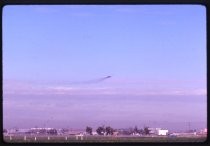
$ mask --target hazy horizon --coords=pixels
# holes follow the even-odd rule
[[[206,122],[201,118],[206,116],[205,113],[199,113],[206,108],[201,105],[207,102],[199,100],[203,96],[182,96],[178,97],[178,103],[175,99],[171,101],[167,100],[170,96],[166,95],[158,96],[153,95],[141,96],[109,96],[111,95],[103,96],[93,96],[89,97],[85,96],[77,96],[73,99],[68,99],[73,96],[63,95],[50,95],[46,96],[40,95],[34,95],[29,98],[29,95],[20,95],[16,97],[7,97],[4,103],[8,107],[4,109],[11,114],[4,119],[9,119],[4,123],[5,128],[26,128],[41,127],[62,128],[85,129],[86,126],[90,126],[96,129],[96,127],[104,125],[113,127],[114,128],[128,128],[136,126],[143,128],[144,126],[166,128],[172,130],[182,130],[184,131],[189,130],[189,123],[192,130],[206,128]],[[169,107],[174,109],[172,110],[163,111],[169,108],[168,104],[173,102],[173,106]],[[172,114],[176,111],[180,112],[186,110],[184,114],[178,114],[180,113]],[[16,121],[16,114],[18,111],[20,121]],[[20,103],[18,105],[14,102],[17,97]],[[189,104],[185,104],[193,99],[195,102]],[[155,106],[160,106],[159,108],[155,107],[151,112],[151,106]],[[32,116],[30,111],[36,111]],[[189,115],[193,112],[196,116]],[[37,122],[32,122],[31,120],[35,120]],[[173,117],[169,116],[171,115],[176,115]],[[192,120],[193,116],[196,118]]]
[[[144,126],[166,128],[173,130],[188,130],[190,121],[190,129],[201,129],[207,127],[207,110],[206,35],[206,11],[204,6],[198,5],[128,5],[98,6],[94,5],[50,6],[35,6],[6,6],[3,10],[3,128],[10,128],[16,127],[21,128],[43,127],[72,128],[84,128],[88,126],[95,127],[105,125],[117,128],[127,128],[136,126],[140,128]]]

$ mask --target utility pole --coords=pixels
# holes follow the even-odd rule
[[[188,129],[189,133],[191,129],[191,124],[192,123],[188,122]]]

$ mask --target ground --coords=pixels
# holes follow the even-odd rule
[[[48,140],[48,136],[27,136],[25,140],[23,135],[21,136],[11,136],[11,138],[10,140],[10,136],[4,136],[4,141],[7,143],[69,143],[92,142],[135,142],[203,142],[206,140],[206,136],[200,136],[182,137],[176,137],[158,136],[154,137],[148,136],[150,137],[145,137],[135,136],[137,137],[131,136],[84,136],[82,140],[81,141],[81,137],[76,138],[76,136],[49,136],[49,138]],[[36,141],[35,138],[35,137],[36,137]]]

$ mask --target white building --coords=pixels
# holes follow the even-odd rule
[[[167,135],[169,131],[167,130],[159,129],[158,131],[158,135]]]
[[[204,133],[207,133],[207,128],[205,128],[204,131]]]
[[[98,133],[94,131],[93,130],[92,135],[98,135]]]
[[[207,134],[207,128],[200,130],[200,134]]]
[[[158,135],[158,131],[162,129],[160,128],[147,128],[151,131],[148,133]]]

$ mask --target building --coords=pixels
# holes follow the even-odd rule
[[[207,133],[207,128],[200,130],[199,134],[206,135]]]
[[[205,128],[204,131],[205,134],[207,134],[207,128]]]
[[[18,129],[10,129],[6,131],[8,132],[6,133],[10,134],[14,134],[18,132]]]
[[[83,130],[69,130],[68,133],[68,135],[80,135],[81,134],[85,135],[86,132]]]
[[[92,135],[98,135],[98,134],[95,130],[94,132],[93,130]]]
[[[170,130],[159,128],[148,128],[149,130],[149,134],[152,135],[161,135],[159,136],[164,135],[168,135],[169,131]]]
[[[61,128],[63,129],[58,129],[57,133],[58,131],[58,135],[67,135],[69,133],[69,129]]]
[[[151,135],[158,135],[158,131],[162,129],[160,128],[148,128],[150,136]]]
[[[29,132],[32,134],[35,134],[44,135],[42,134],[46,135],[44,134],[57,135],[58,134],[57,130],[54,128],[31,128]]]
[[[168,135],[168,132],[170,131],[166,130],[160,129],[157,131],[157,135]]]

